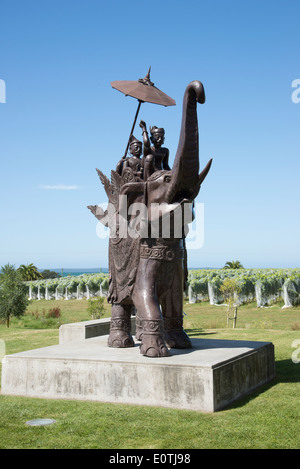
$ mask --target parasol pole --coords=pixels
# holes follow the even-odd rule
[[[128,150],[130,142],[130,137],[132,136],[136,122],[140,109],[141,105],[144,102],[140,100],[139,101],[139,102],[135,116],[131,131],[128,141],[124,156],[122,157],[125,159],[127,155]]]

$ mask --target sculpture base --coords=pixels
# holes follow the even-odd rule
[[[107,335],[79,341],[61,344],[5,356],[2,365],[2,394],[42,398],[86,400],[152,406],[158,406],[209,412],[218,411],[262,385],[267,383],[275,377],[274,348],[272,343],[260,342],[199,339],[192,339],[193,348],[184,350],[171,349],[171,356],[164,358],[148,358],[141,355],[138,346],[126,349],[108,348]]]

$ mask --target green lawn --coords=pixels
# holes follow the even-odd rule
[[[220,339],[242,339],[274,342],[277,377],[273,382],[232,405],[228,409],[212,414],[182,410],[76,401],[50,400],[0,396],[0,448],[50,448],[149,449],[258,448],[300,448],[300,363],[293,363],[291,356],[295,350],[292,346],[294,340],[300,339],[300,308],[282,309],[278,305],[268,309],[257,309],[254,304],[239,307],[237,329],[227,329],[225,307],[204,304],[184,304],[185,318],[185,327],[190,336]],[[7,354],[58,343],[58,328],[45,329],[34,329],[31,322],[50,307],[60,305],[62,312],[60,322],[71,322],[89,319],[86,311],[87,303],[84,299],[57,302],[35,301],[29,307],[24,320],[13,320],[9,329],[0,324],[0,339],[4,340]],[[47,427],[27,427],[26,421],[35,418],[52,418],[58,422]],[[107,306],[106,315],[110,314]]]
[[[282,309],[283,302],[281,302],[266,308],[257,308],[255,303],[246,304],[238,308],[237,323],[237,328],[254,329],[275,329],[296,330],[300,331],[300,307],[286,308]],[[207,329],[222,328],[227,328],[226,317],[226,306],[221,306],[211,305],[207,302],[191,304],[184,303],[185,323],[185,328],[193,330],[198,327]],[[232,321],[230,321],[230,327],[232,327]]]

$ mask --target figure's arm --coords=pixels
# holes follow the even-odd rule
[[[142,130],[143,140],[143,155],[145,156],[149,154],[150,152],[150,142],[145,122],[141,120],[139,124]]]
[[[166,149],[166,153],[163,159],[163,169],[168,170],[170,170],[169,163],[169,151],[170,150]]]
[[[116,167],[116,172],[121,175],[122,173],[123,165],[124,161],[123,157],[118,163]]]

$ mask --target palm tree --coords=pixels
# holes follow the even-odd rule
[[[18,270],[21,275],[22,280],[25,281],[36,280],[42,278],[42,276],[40,272],[38,272],[38,270],[36,266],[32,263],[26,265],[22,264],[18,269]]]
[[[240,261],[236,260],[237,261],[227,261],[224,267],[222,268],[227,269],[237,269],[244,268]]]

